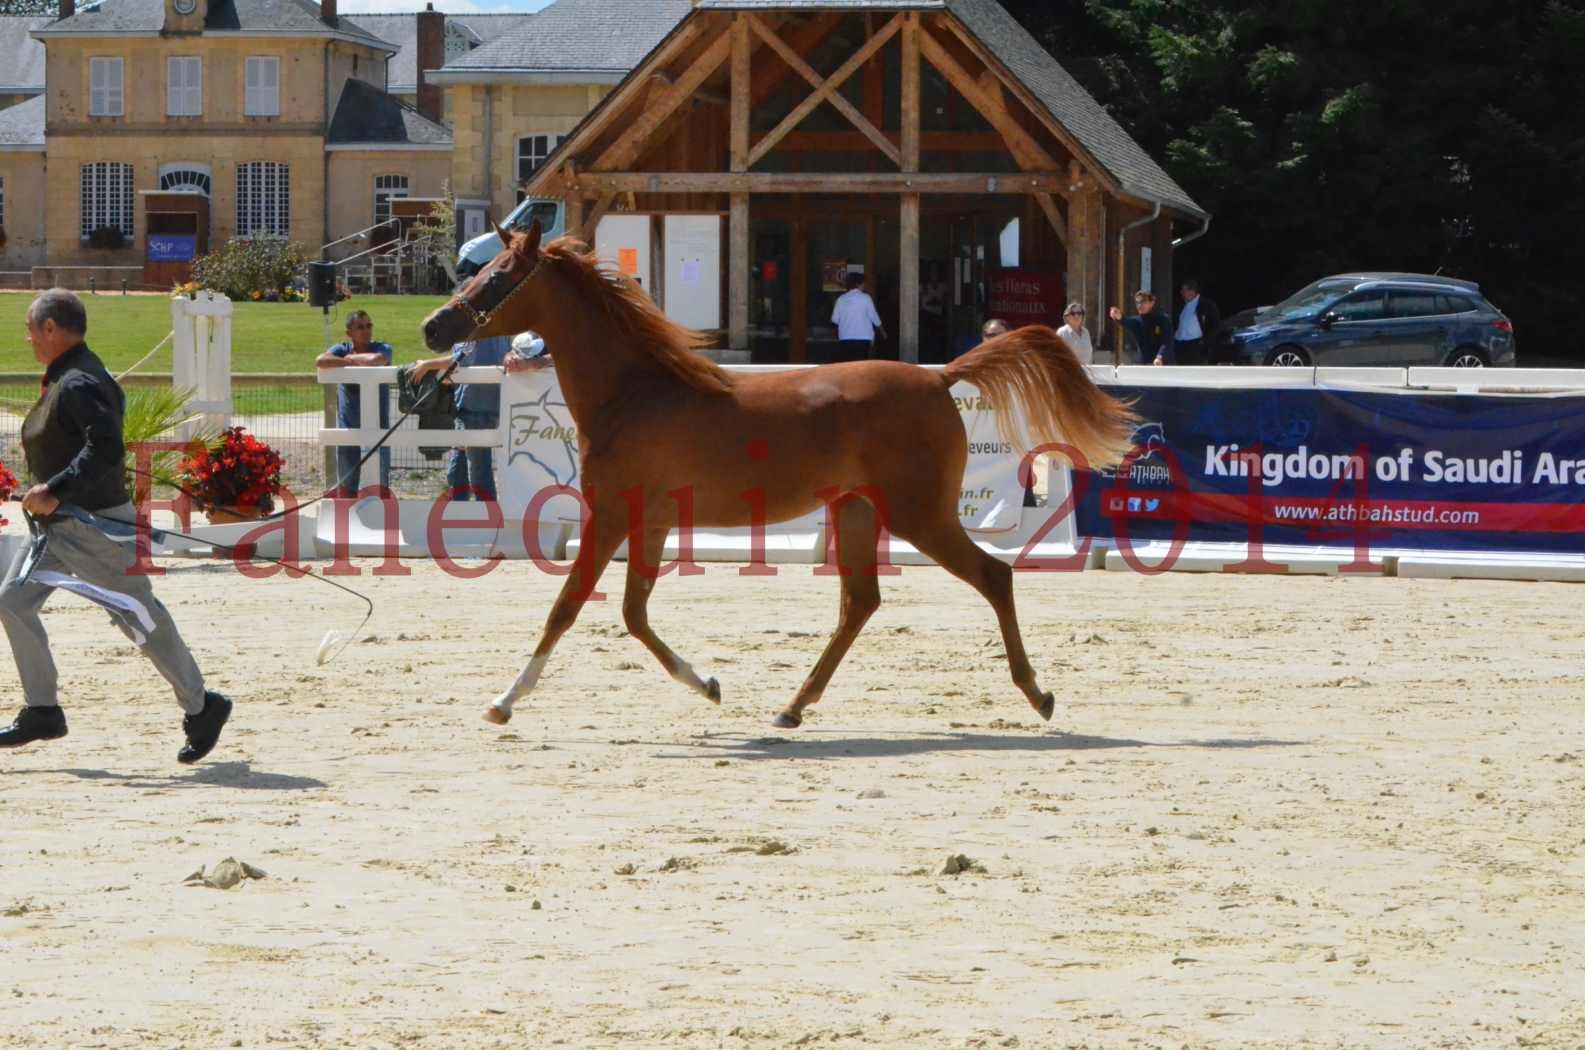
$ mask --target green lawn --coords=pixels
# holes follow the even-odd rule
[[[236,303],[232,326],[232,368],[235,373],[310,372],[314,358],[329,344],[344,339],[344,315],[354,309],[368,310],[375,324],[375,338],[392,344],[398,365],[429,355],[423,348],[420,332],[421,319],[447,300],[440,296],[360,296],[343,302],[331,310],[331,338],[324,338],[322,312],[303,303]],[[170,300],[165,295],[84,295],[89,317],[88,343],[112,371],[127,367],[144,355],[171,330]],[[36,372],[38,368],[25,338],[24,317],[33,293],[0,292],[0,372]],[[172,359],[169,345],[140,368],[140,372],[170,372]]]

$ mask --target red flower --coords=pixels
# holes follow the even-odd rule
[[[280,476],[285,461],[275,451],[238,426],[225,431],[207,448],[199,448],[181,461],[179,481],[182,488],[201,510],[209,511],[218,507],[269,508],[273,495],[281,491]]]
[[[9,501],[19,486],[19,482],[15,475],[2,463],[0,463],[0,502]],[[8,524],[7,518],[0,514],[0,527]]]

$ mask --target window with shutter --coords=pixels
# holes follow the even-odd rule
[[[118,57],[96,57],[90,59],[90,116],[122,116],[124,99],[123,86],[123,60]]]
[[[191,56],[181,56],[168,58],[168,116],[202,116],[202,67],[200,58]]]
[[[279,58],[275,56],[248,56],[245,62],[245,103],[244,114],[248,116],[278,116],[280,112],[279,99]]]

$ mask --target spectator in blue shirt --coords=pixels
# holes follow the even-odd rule
[[[347,340],[330,347],[316,359],[316,368],[367,367],[391,366],[394,352],[389,344],[372,340],[373,323],[367,311],[354,310],[346,318]],[[338,483],[335,495],[344,498],[355,497],[358,487],[357,466],[364,452],[357,446],[345,445],[337,448]],[[358,428],[361,424],[360,390],[357,385],[341,384],[338,388],[337,428]],[[381,488],[390,489],[390,448],[382,447],[379,452]],[[379,424],[383,429],[389,426],[388,387],[382,384],[379,388]]]
[[[459,367],[500,366],[512,371],[517,358],[530,357],[543,353],[544,341],[529,333],[514,338],[500,336],[456,344],[450,355],[419,362],[411,373],[415,382],[431,371],[442,371],[455,361]],[[460,501],[471,499],[494,501],[497,497],[493,468],[493,456],[491,447],[453,448],[448,464],[447,484],[453,498]],[[455,400],[458,411],[455,425],[457,430],[494,429],[499,425],[500,388],[498,384],[457,384]]]

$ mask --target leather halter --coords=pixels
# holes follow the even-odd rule
[[[538,252],[539,257],[531,271],[485,310],[481,311],[467,298],[460,296],[454,298],[452,304],[465,312],[473,322],[475,332],[482,328],[522,290],[526,287],[537,274],[545,262],[544,252]]]

